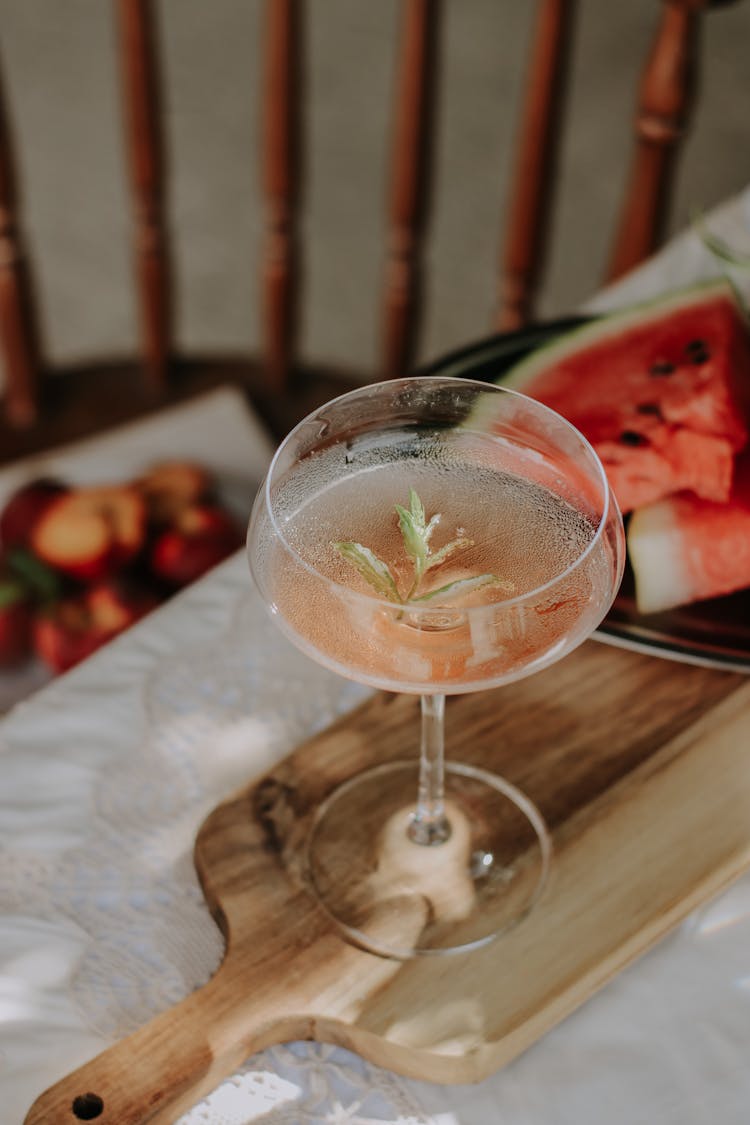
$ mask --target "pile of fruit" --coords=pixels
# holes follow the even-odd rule
[[[649,614],[750,587],[750,338],[747,316],[730,282],[721,279],[665,295],[654,302],[604,316],[532,353],[500,381],[538,399],[568,418],[591,442],[600,457],[627,524],[628,552],[634,575],[638,611]]]
[[[138,620],[179,589],[194,581],[237,549],[243,537],[235,519],[216,498],[213,476],[200,464],[182,461],[156,464],[133,481],[103,486],[74,487],[61,480],[44,478],[30,480],[11,495],[0,512],[0,668],[18,664],[36,655],[56,674],[68,669]]]

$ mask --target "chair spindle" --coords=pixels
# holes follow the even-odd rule
[[[395,115],[390,196],[389,233],[383,304],[384,309],[383,370],[384,377],[394,377],[408,373],[413,363],[417,345],[422,299],[422,251],[427,219],[430,184],[441,0],[406,0],[402,32]]]
[[[126,141],[128,151],[135,217],[135,246],[136,272],[141,321],[143,358],[148,379],[155,390],[165,387],[172,340],[172,305],[170,260],[165,220],[165,162],[161,128],[161,107],[156,24],[152,0],[119,0],[122,65],[125,99]]]
[[[697,53],[699,23],[705,0],[664,0],[656,35],[641,81],[636,122],[637,143],[621,217],[606,279],[612,281],[632,268],[654,251],[662,239],[670,197],[677,150],[688,126],[696,85]]]
[[[520,328],[532,318],[535,292],[543,264],[561,129],[561,118],[575,11],[575,0],[541,0],[537,12],[523,105],[521,113],[516,165],[512,180],[501,268],[496,328],[501,332]]]
[[[301,195],[301,131],[302,13],[300,0],[268,0],[266,8],[263,177],[263,186],[267,210],[265,244],[262,271],[264,361],[267,377],[272,389],[281,391],[286,385],[295,359],[300,252],[298,232],[298,214]]]
[[[4,400],[5,412],[8,423],[18,427],[30,426],[38,417],[38,378],[39,354],[32,289],[19,227],[15,174],[10,125],[6,111],[3,87],[0,79],[0,340],[4,354],[6,381]]]

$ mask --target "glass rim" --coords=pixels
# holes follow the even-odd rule
[[[614,502],[614,497],[601,460],[588,439],[563,416],[544,404],[516,390],[494,383],[435,374],[410,376],[364,384],[331,399],[317,407],[298,422],[281,441],[274,453],[261,487],[267,513],[277,537],[284,549],[304,569],[330,587],[343,591],[347,599],[355,599],[369,606],[418,613],[421,618],[431,615],[442,616],[453,608],[465,615],[484,613],[494,608],[511,608],[538,597],[571,575],[592,553],[604,533]],[[273,475],[282,454],[301,429],[324,410],[328,410],[345,400],[350,401],[360,395],[386,388],[398,389],[409,384],[429,382],[468,387],[486,393],[508,396],[533,405],[533,409],[552,418],[578,440],[590,457],[597,474],[603,497],[603,504],[597,527],[585,548],[568,566],[540,585],[516,595],[483,602],[477,605],[457,607],[398,602],[357,590],[325,574],[302,557],[286,538],[274,512],[270,493]]]

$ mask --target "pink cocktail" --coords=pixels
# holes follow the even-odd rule
[[[501,778],[469,764],[443,764],[444,697],[512,682],[557,660],[590,635],[610,607],[621,578],[624,555],[622,523],[600,463],[585,439],[558,415],[524,396],[490,385],[429,376],[367,386],[331,402],[303,421],[281,444],[257,498],[248,533],[249,559],[258,587],[281,629],[301,650],[338,673],[381,689],[418,694],[422,699],[422,761],[388,763],[354,777],[327,799],[317,816],[309,842],[308,869],[312,890],[346,933],[365,947],[397,957],[461,950],[484,944],[526,914],[540,892],[549,864],[550,843],[542,818],[529,800]],[[341,836],[356,808],[381,810],[382,830],[376,839]]]

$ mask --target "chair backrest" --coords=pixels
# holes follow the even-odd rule
[[[120,420],[142,406],[164,401],[190,368],[173,357],[171,254],[165,213],[166,169],[162,131],[160,56],[153,0],[115,0],[126,118],[126,147],[133,199],[136,282],[140,312],[142,383],[137,394],[133,370],[122,371],[123,389],[103,394],[101,372],[82,379],[94,403],[37,438],[51,384],[39,344],[31,265],[24,250],[21,207],[14,188],[14,146],[0,88],[0,337],[6,366],[5,417],[0,429],[0,462],[50,441],[79,435],[83,430]],[[214,365],[212,377],[244,382],[268,404],[296,394],[302,409],[296,347],[300,299],[300,177],[304,116],[304,0],[267,0],[265,9],[262,179],[267,219],[262,263],[263,337],[260,364],[228,370]],[[442,26],[440,0],[402,0],[392,131],[388,233],[382,297],[381,378],[405,373],[413,367],[424,296],[423,271],[431,191],[432,151]],[[546,247],[575,10],[575,0],[539,0],[528,65],[499,275],[496,329],[518,328],[532,318]],[[636,117],[636,150],[608,275],[612,279],[652,252],[662,236],[677,148],[686,128],[694,97],[699,23],[708,0],[662,0],[652,49],[643,73]],[[185,383],[193,389],[206,383],[201,373]],[[58,403],[51,408],[59,420],[65,413]],[[277,428],[283,428],[290,415],[282,413]]]

